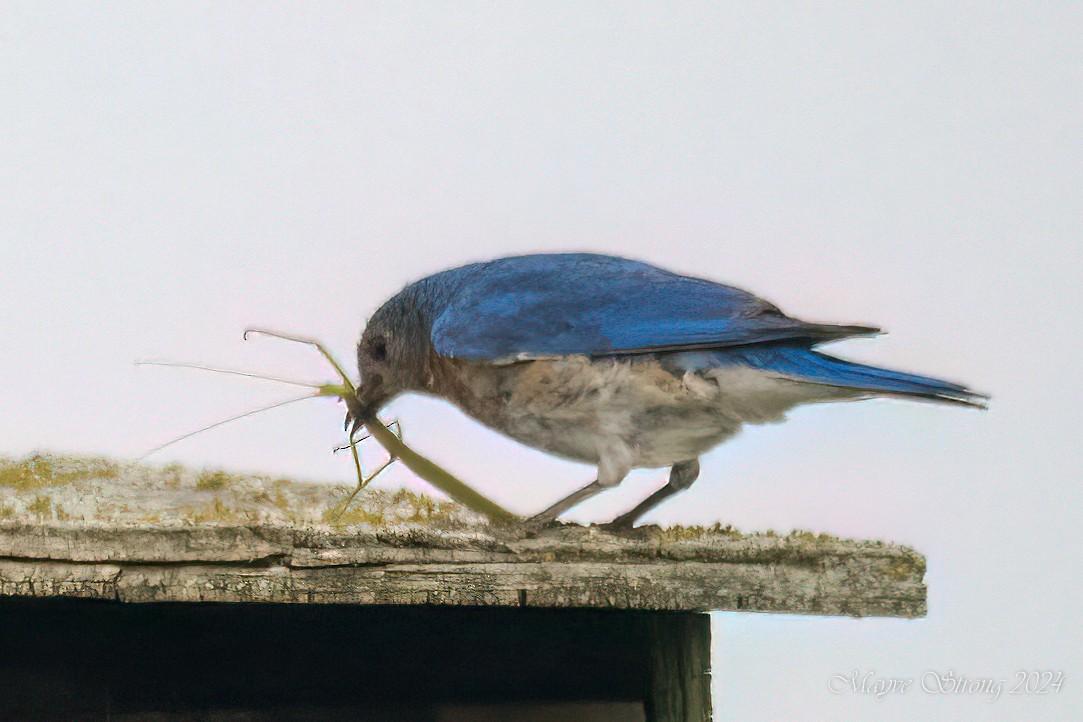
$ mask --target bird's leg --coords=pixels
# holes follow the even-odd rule
[[[627,475],[631,467],[631,451],[623,445],[614,445],[599,459],[598,479],[561,499],[551,506],[528,520],[528,524],[535,527],[542,526],[554,521],[562,514],[583,501],[594,496],[604,490],[618,485]]]
[[[579,503],[608,488],[596,480],[561,499],[546,509],[527,520],[528,524],[534,526],[542,526],[554,521],[563,513]]]
[[[604,527],[614,529],[629,529],[644,514],[668,498],[690,487],[697,478],[700,472],[700,465],[698,459],[680,462],[672,466],[667,484],[653,493],[628,512],[617,517]]]

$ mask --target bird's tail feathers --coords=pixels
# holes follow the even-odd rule
[[[727,350],[730,360],[767,371],[778,373],[796,380],[879,394],[897,395],[986,409],[989,396],[972,390],[963,385],[949,381],[847,361],[805,348],[788,346],[761,346]]]
[[[878,335],[885,333],[881,328],[866,325],[810,324],[802,324],[802,328],[814,345],[836,341],[854,337]]]

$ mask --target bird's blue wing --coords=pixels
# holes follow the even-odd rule
[[[671,273],[647,264],[613,257],[584,254],[560,254],[506,258],[472,267],[434,321],[431,336],[435,350],[445,356],[475,360],[505,361],[578,354],[601,356],[743,345],[788,339],[808,339],[810,343],[876,331],[867,327],[809,324],[787,317],[772,305],[741,289]]]

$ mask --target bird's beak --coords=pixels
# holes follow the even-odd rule
[[[383,386],[381,377],[375,375],[371,380],[357,387],[356,393],[353,397],[344,399],[347,406],[347,412],[344,424],[346,431],[352,433],[364,425],[366,420],[374,417],[380,409],[391,397]]]
[[[344,422],[344,429],[352,439],[354,433],[364,424],[365,410],[359,397],[363,390],[359,388],[356,394],[343,399],[347,406],[347,410]]]

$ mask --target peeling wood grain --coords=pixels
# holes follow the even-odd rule
[[[549,530],[534,538],[520,539],[508,532],[445,534],[406,529],[376,535],[262,527],[171,528],[89,527],[76,524],[35,525],[0,523],[0,594],[16,596],[79,596],[135,602],[182,601],[456,605],[606,608],[685,611],[738,610],[839,615],[916,617],[925,614],[924,560],[905,547],[877,543],[770,536],[729,537],[706,534],[695,540],[665,541],[665,530],[649,528],[624,536],[572,525]]]

